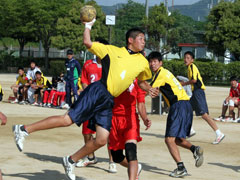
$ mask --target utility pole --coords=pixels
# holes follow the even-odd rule
[[[148,2],[150,1],[146,0],[145,1],[145,9],[146,7],[145,12],[146,17],[148,20],[149,14],[149,3]],[[145,37],[147,41],[148,39],[147,28],[145,26]]]

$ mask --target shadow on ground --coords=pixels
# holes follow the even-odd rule
[[[221,163],[208,163],[208,164],[217,166],[225,168],[231,169],[236,172],[240,172],[240,166],[236,166],[228,165]]]
[[[42,172],[30,173],[25,173],[9,174],[4,174],[3,172],[3,178],[6,177],[15,177],[24,178],[28,180],[55,180],[53,179],[62,180],[66,180],[66,178],[65,174],[60,173],[59,171],[53,170],[43,170]],[[76,176],[76,180],[86,180],[85,178],[77,177]]]

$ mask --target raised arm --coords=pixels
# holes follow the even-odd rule
[[[96,20],[97,19],[94,19],[90,22],[83,22],[84,26],[85,24],[85,29],[83,35],[83,43],[86,47],[87,49],[91,48],[92,45],[91,36],[90,32],[93,25]]]

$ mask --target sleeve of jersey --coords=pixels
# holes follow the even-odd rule
[[[103,59],[108,53],[107,45],[101,44],[103,43],[93,42],[91,48],[88,49],[89,51],[97,56],[101,59]]]
[[[81,78],[81,83],[88,84],[87,73],[85,65],[84,65],[82,69]]]
[[[145,80],[151,79],[152,75],[150,68],[149,70],[149,66],[150,65],[146,64],[144,70],[145,71],[143,71],[138,75],[137,79],[142,81]]]
[[[194,65],[192,65],[192,79],[197,80],[197,76],[198,72],[199,72],[197,67]]]
[[[229,94],[230,97],[233,97],[233,94],[232,89],[231,87]]]
[[[16,85],[19,85],[20,81],[18,76],[16,83]]]
[[[157,78],[152,85],[153,88],[162,86],[164,83],[164,77],[160,74],[162,73],[160,73]]]

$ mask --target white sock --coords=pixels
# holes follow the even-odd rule
[[[220,130],[218,128],[215,132],[217,136],[218,136],[222,134]]]

